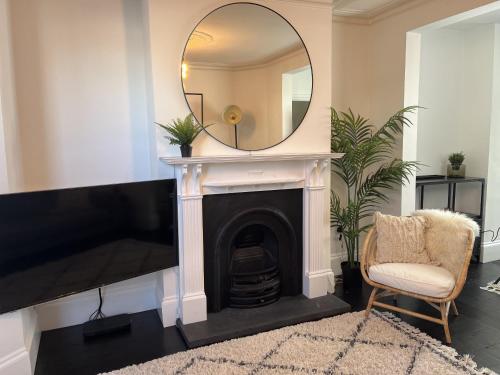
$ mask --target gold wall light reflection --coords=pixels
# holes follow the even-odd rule
[[[187,63],[182,63],[181,68],[181,73],[182,79],[186,79],[188,75],[188,67]]]

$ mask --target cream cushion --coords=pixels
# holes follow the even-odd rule
[[[419,216],[413,217],[399,217],[388,215],[384,215],[377,211],[374,216],[377,235],[377,251],[375,257],[377,263],[411,263],[432,264],[425,248],[425,231],[428,225],[426,217]]]
[[[455,285],[455,279],[451,272],[444,268],[432,265],[424,264],[400,263],[384,263],[373,265],[369,268],[368,273],[370,279],[376,282],[387,286],[422,295],[432,297],[443,298],[449,296]]]

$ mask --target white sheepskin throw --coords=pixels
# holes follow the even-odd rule
[[[412,214],[415,216],[422,216],[426,217],[430,224],[425,233],[426,241],[426,249],[432,261],[438,263],[452,273],[457,280],[462,269],[467,251],[467,246],[471,230],[475,236],[479,236],[479,227],[477,223],[465,215],[448,211],[434,209],[418,210]]]

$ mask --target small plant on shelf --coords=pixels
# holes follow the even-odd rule
[[[449,155],[448,159],[451,165],[454,170],[459,170],[465,158],[465,154],[463,152],[459,152],[457,153],[453,153]]]
[[[456,152],[458,153],[453,153],[449,155],[448,160],[450,164],[448,165],[447,172],[448,177],[465,177],[465,166],[463,163],[465,159],[465,154],[462,152]]]
[[[180,146],[182,157],[191,157],[192,149],[191,145],[195,139],[204,129],[210,125],[202,126],[204,125],[199,124],[192,114],[190,114],[183,119],[178,118],[165,125],[160,123],[154,122],[159,126],[165,130],[168,134],[165,138],[169,140],[170,144]]]

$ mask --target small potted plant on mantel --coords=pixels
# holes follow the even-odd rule
[[[456,152],[458,153],[453,153],[448,156],[449,163],[447,167],[447,173],[448,177],[457,178],[464,178],[465,176],[465,166],[463,163],[465,158],[465,154],[462,152]]]
[[[165,125],[156,122],[154,123],[163,128],[169,135],[164,137],[169,140],[170,144],[179,145],[180,147],[182,157],[191,157],[192,153],[192,144],[195,139],[208,125],[204,126],[198,123],[192,114],[188,114],[184,119],[179,118],[175,119],[170,123]]]

